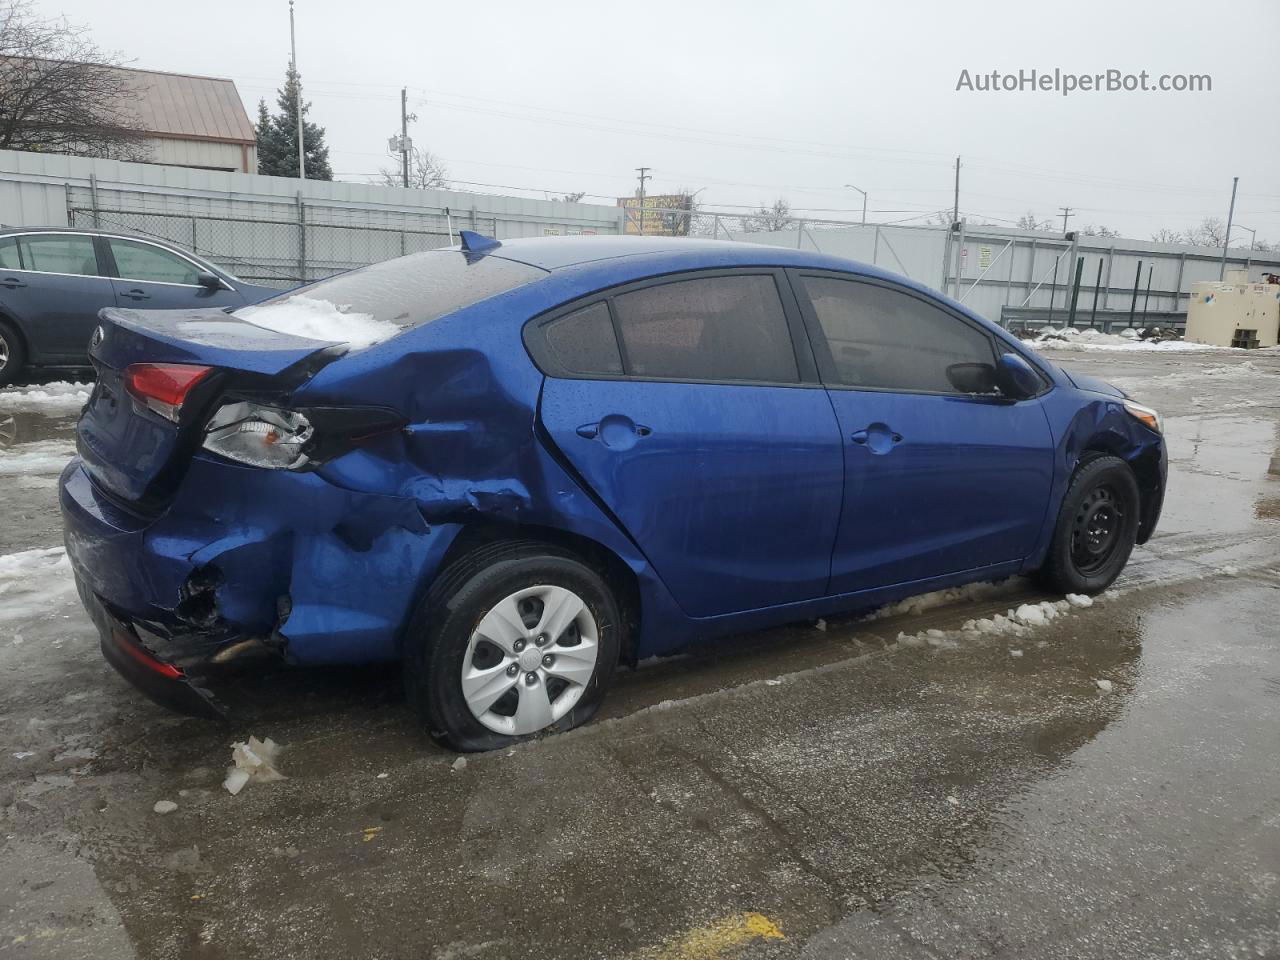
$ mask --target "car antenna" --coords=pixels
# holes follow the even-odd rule
[[[459,234],[462,250],[471,257],[483,256],[500,247],[500,241],[469,230],[461,230]]]

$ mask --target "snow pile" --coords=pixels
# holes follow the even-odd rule
[[[0,411],[7,413],[35,413],[51,416],[77,415],[88,400],[92,386],[85,383],[55,382],[48,384],[0,389]]]
[[[59,474],[75,452],[74,444],[64,440],[47,440],[25,444],[5,450],[0,449],[0,477],[49,474]]]
[[[1032,629],[1043,626],[1077,608],[1084,608],[1093,605],[1093,598],[1081,595],[1069,595],[1064,600],[1020,604],[1002,614],[966,620],[958,630],[947,631],[934,628],[913,634],[899,632],[893,646],[915,648],[927,646],[943,649],[958,649],[962,642],[977,640],[981,637],[1011,636],[1020,638],[1028,635]],[[1011,657],[1023,657],[1023,650],[1010,650]],[[989,588],[998,588],[1004,584],[984,584]]]
[[[75,587],[70,564],[63,547],[29,550],[0,557],[0,623],[20,622],[36,618],[58,608],[61,600],[74,594]],[[14,636],[14,642],[20,642],[20,636]]]
[[[337,305],[329,301],[301,295],[296,295],[284,300],[262,305],[248,306],[235,311],[235,316],[257,326],[296,336],[315,340],[349,344],[356,348],[368,346],[396,335],[401,329],[393,322],[376,320],[372,315],[350,311],[349,307]]]
[[[1223,350],[1232,348],[1173,340],[1155,341],[1138,339],[1136,333],[1127,330],[1125,335],[1106,334],[1097,329],[1064,327],[1060,329],[1047,328],[1035,339],[1026,341],[1032,348],[1082,352],[1089,351],[1123,351],[1178,352]]]
[[[877,609],[864,617],[863,621],[872,621],[900,615],[916,616],[934,608],[962,601],[977,601],[993,598],[1021,587],[1021,582],[1014,578],[997,582],[978,582],[917,595]]]

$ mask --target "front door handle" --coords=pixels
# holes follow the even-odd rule
[[[10,289],[20,288],[28,285],[26,283],[16,278],[9,277],[2,280],[0,280],[0,285]]]
[[[903,441],[903,435],[893,430],[883,423],[873,423],[866,428],[854,432],[850,437],[851,441],[857,444],[868,447],[873,453],[880,454],[889,452],[896,445]]]
[[[150,299],[150,295],[139,289],[134,289],[123,293],[122,296],[135,300],[141,300]]]

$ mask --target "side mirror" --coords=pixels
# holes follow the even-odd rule
[[[997,367],[997,382],[1002,392],[1011,399],[1024,399],[1034,396],[1040,392],[1044,384],[1041,376],[1023,357],[1011,352],[1006,352],[1000,356]]]
[[[973,362],[950,364],[946,369],[947,379],[957,391],[969,394],[994,394],[997,390],[997,368],[992,364]]]
[[[206,271],[202,271],[197,274],[196,281],[199,286],[212,290],[220,290],[224,288],[224,282],[216,274]]]

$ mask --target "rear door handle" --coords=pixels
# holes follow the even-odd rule
[[[141,300],[150,299],[150,295],[139,289],[134,289],[125,292],[121,295],[127,298],[135,300]]]
[[[0,285],[1,285],[9,289],[13,289],[27,286],[27,283],[11,277],[0,280]]]
[[[653,432],[650,427],[636,423],[624,415],[610,414],[598,421],[580,426],[575,430],[579,436],[589,440],[598,439],[604,446],[615,449],[628,449],[635,444],[637,438],[649,437]]]

